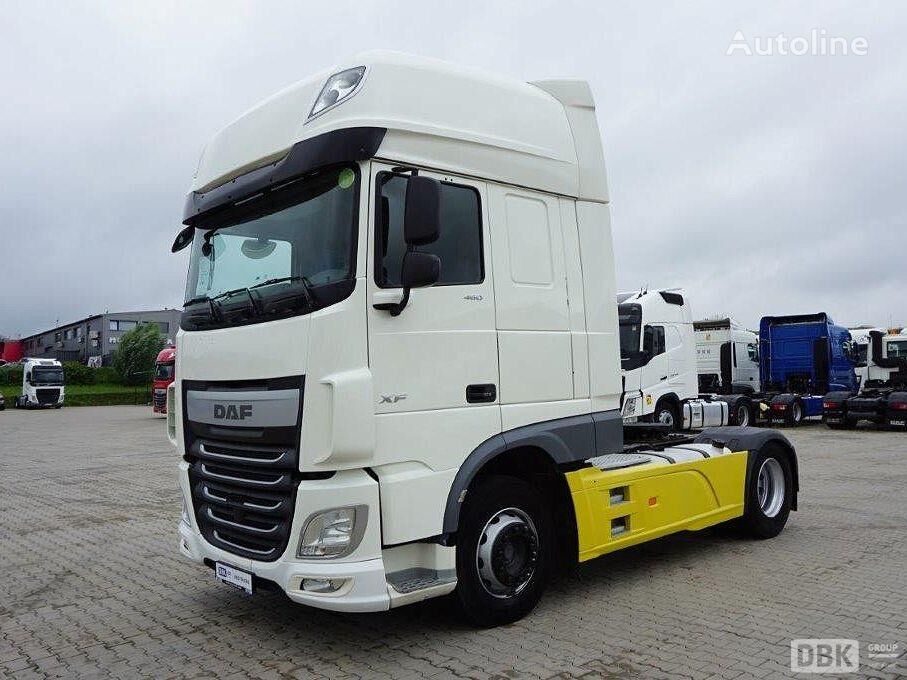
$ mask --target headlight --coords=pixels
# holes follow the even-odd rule
[[[307,121],[317,116],[338,104],[351,96],[361,83],[366,70],[366,66],[358,66],[337,73],[329,77],[318,96],[308,117]]]
[[[631,416],[635,413],[636,409],[636,405],[637,397],[627,397],[623,405],[622,416],[627,417]]]
[[[188,505],[184,495],[182,498],[181,521],[187,526],[191,528],[191,522],[188,507]]]
[[[303,528],[297,552],[298,558],[332,558],[339,557],[352,553],[360,543],[367,520],[368,508],[365,504],[352,507],[337,508],[316,513],[309,518]]]

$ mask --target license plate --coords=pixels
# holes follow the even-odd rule
[[[893,425],[900,426],[904,426],[907,422],[907,421],[903,420],[890,420],[890,424]]]
[[[841,418],[830,417],[826,417],[826,421],[829,423],[833,423],[837,424],[842,422]]]
[[[244,591],[248,594],[252,595],[252,574],[240,570],[225,564],[219,563],[215,563],[215,575],[218,580],[231,586]]]

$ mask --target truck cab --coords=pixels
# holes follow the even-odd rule
[[[175,373],[175,362],[176,350],[172,347],[167,347],[160,351],[156,358],[152,384],[152,401],[153,413],[160,414],[166,414],[167,389],[174,379]]]
[[[778,420],[794,425],[799,424],[803,419],[823,416],[823,396],[830,391],[857,391],[859,382],[855,369],[855,352],[850,332],[846,328],[836,325],[825,312],[813,314],[763,317],[760,322],[760,378],[767,405],[769,420]]]
[[[858,392],[852,387],[833,390],[825,395],[823,406],[826,424],[833,429],[853,428],[859,421],[867,421],[897,429],[907,430],[907,335],[899,333],[888,333],[876,329],[868,331],[866,359],[858,369],[862,374]]]
[[[58,360],[27,358],[22,361],[23,369],[22,389],[21,393],[16,399],[16,407],[21,408],[61,408],[64,402],[65,392],[64,369]]]
[[[433,60],[372,51],[287,88],[231,123],[206,146],[184,208],[184,226],[172,249],[190,248],[186,300],[177,337],[175,380],[167,389],[167,433],[180,455],[179,478],[183,502],[178,548],[187,558],[211,568],[219,580],[250,593],[269,583],[297,602],[339,611],[380,611],[452,592],[464,616],[482,626],[514,621],[532,609],[555,568],[677,531],[739,519],[764,538],[779,533],[796,503],[796,459],[792,446],[778,434],[716,431],[678,450],[624,453],[620,362],[608,185],[592,92],[585,81],[518,82]],[[693,355],[680,370],[695,390]],[[756,479],[772,486],[771,498],[757,493]]]
[[[728,405],[722,401],[699,397],[695,340],[690,309],[682,291],[673,289],[622,293],[617,294],[622,384],[622,416],[625,423],[646,422],[660,423],[672,430],[725,425],[729,422]]]
[[[758,341],[758,336],[753,332],[745,329],[729,318],[696,321],[693,325],[696,339],[697,367],[700,393],[729,394],[753,394],[760,391]]]

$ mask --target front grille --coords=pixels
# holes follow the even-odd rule
[[[36,390],[37,400],[39,404],[44,405],[56,404],[59,400],[60,390],[58,389],[40,388]]]
[[[259,561],[275,561],[284,553],[289,543],[297,490],[302,476],[299,472],[299,442],[303,377],[250,382],[224,381],[215,382],[183,381],[183,421],[193,509],[199,530],[207,542],[232,554]],[[246,419],[230,419],[223,416],[246,414]],[[279,408],[289,403],[297,404],[293,409]]]
[[[296,492],[299,483],[297,451],[294,447],[241,444],[216,440],[198,439],[193,444],[189,455],[191,462],[189,472],[195,516],[202,534],[210,543],[238,555],[262,561],[273,561],[283,553],[288,543]]]
[[[166,393],[166,389],[155,389],[153,395],[153,406],[156,408],[163,409],[166,405],[167,396]]]

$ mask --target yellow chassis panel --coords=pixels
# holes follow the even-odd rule
[[[748,452],[744,451],[704,459],[672,464],[648,464],[613,470],[601,470],[592,466],[566,474],[576,514],[580,562],[682,530],[698,530],[742,516],[744,509],[745,485]]]

